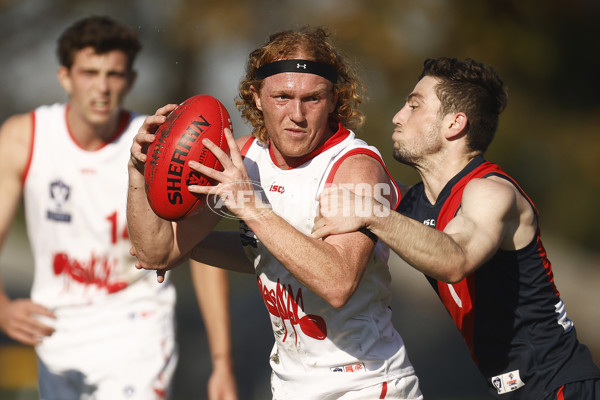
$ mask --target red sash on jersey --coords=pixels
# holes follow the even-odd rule
[[[438,293],[444,305],[450,314],[454,322],[461,333],[471,352],[473,360],[477,363],[473,347],[474,312],[475,292],[475,275],[471,274],[459,282],[451,285],[441,281],[437,281]],[[468,182],[473,179],[480,178],[492,172],[500,173],[506,176],[500,167],[495,164],[489,162],[485,162],[458,181],[453,187],[451,192],[441,209],[436,224],[436,229],[442,231],[446,226],[456,215],[461,205],[463,191]]]
[[[474,330],[475,274],[473,273],[459,282],[451,285],[437,280],[438,293],[442,301],[462,335],[470,350],[473,360],[478,364],[473,345]],[[521,193],[530,203],[537,215],[540,215],[532,201],[516,182],[497,165],[489,162],[484,162],[457,182],[453,187],[451,192],[440,211],[436,225],[436,229],[443,231],[446,226],[456,215],[461,205],[464,188],[470,180],[480,178],[493,173],[506,177]],[[554,283],[552,268],[540,239],[539,226],[536,234],[539,253],[550,281],[556,294],[560,295]]]

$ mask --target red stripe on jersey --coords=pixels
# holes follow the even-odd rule
[[[542,260],[543,265],[549,280],[556,295],[561,296],[555,284],[552,269],[551,263],[547,257],[546,251],[541,241],[539,227],[536,234],[537,236],[537,245],[538,253]]]
[[[112,137],[107,141],[103,143],[103,145],[93,151],[101,150],[101,149],[118,138],[125,130],[128,125],[130,118],[130,113],[127,111],[121,111],[119,116],[119,120],[117,128],[114,133]],[[79,147],[85,150],[75,138],[70,127],[68,119],[68,112],[70,108],[69,103],[65,108],[65,121],[68,133],[74,143]]]
[[[477,359],[474,354],[473,342],[475,291],[475,275],[472,274],[461,281],[451,286],[438,280],[437,284],[440,297],[466,342],[476,363]],[[494,172],[508,179],[530,203],[537,215],[539,213],[532,201],[515,181],[511,178],[496,164],[485,162],[468,174],[455,184],[447,200],[441,210],[436,225],[436,229],[443,231],[446,226],[456,215],[461,205],[463,191],[470,180],[480,178]],[[537,233],[538,253],[542,259],[543,264],[550,281],[556,294],[559,294],[554,283],[552,268],[540,239],[540,231],[538,227]]]
[[[470,350],[473,359],[476,363],[478,362],[475,356],[473,344],[475,315],[474,316],[475,293],[475,275],[471,274],[459,282],[451,285],[440,281],[437,282],[439,296],[463,337]],[[486,162],[468,174],[455,184],[448,198],[441,209],[436,226],[437,230],[443,231],[446,226],[456,215],[460,207],[462,199],[462,194],[468,182],[472,179],[480,178],[492,172],[498,172],[505,175],[501,169],[495,164]]]
[[[257,138],[253,137],[249,137],[247,141],[245,143],[240,150],[240,153],[242,157],[245,157],[250,147],[255,140]]]
[[[468,276],[459,282],[451,285],[441,281],[437,281],[438,290],[439,296],[456,325],[461,332],[464,339],[470,349],[471,355],[477,365],[478,361],[475,355],[473,345],[475,316],[474,311],[475,297],[475,277],[473,274]]]
[[[318,147],[307,155],[303,157],[290,168],[291,169],[301,165],[325,151],[334,146],[340,143],[350,135],[350,131],[338,124],[338,130],[328,139],[322,145]],[[273,151],[272,141],[269,145],[269,153],[274,164],[278,165],[275,159]]]
[[[470,180],[482,177],[490,173],[495,172],[501,173],[502,175],[507,176],[498,165],[486,162],[465,176],[458,182],[454,186],[448,198],[440,212],[439,218],[436,224],[436,229],[443,231],[448,222],[454,218],[460,207],[462,199],[462,194],[466,186]]]
[[[557,392],[557,400],[564,400],[564,396],[563,389],[564,391],[564,386],[565,385],[561,386]]]
[[[326,187],[330,186],[333,182],[334,177],[342,162],[351,156],[361,154],[369,156],[377,160],[382,166],[386,172],[393,186],[395,193],[394,199],[396,199],[395,204],[389,208],[395,210],[400,202],[401,198],[400,190],[395,181],[386,167],[382,159],[373,151],[368,149],[362,148],[357,148],[349,151],[345,154],[338,160],[334,163],[326,180],[325,188]]]
[[[31,135],[29,149],[28,160],[23,173],[21,181],[24,186],[28,173],[29,169],[30,169],[33,157],[34,144],[35,136],[35,128],[36,122],[35,111],[30,111],[31,121]]]
[[[387,394],[387,382],[383,382],[382,385],[382,389],[381,394],[379,399],[385,399]]]

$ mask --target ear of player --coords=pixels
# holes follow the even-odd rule
[[[188,185],[213,185],[214,181],[189,168],[188,161],[193,160],[222,172],[223,167],[210,150],[201,143],[204,138],[209,139],[229,155],[229,149],[224,134],[224,128],[232,129],[230,117],[226,109],[220,101],[210,95],[197,95],[186,100],[168,115],[166,121],[157,130],[154,142],[149,146],[145,166],[145,186],[147,198],[152,209],[161,218],[173,221],[181,219],[190,214],[193,210],[206,204],[205,196],[192,193],[187,190]]]

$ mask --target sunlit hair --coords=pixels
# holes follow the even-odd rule
[[[484,153],[492,141],[498,126],[499,116],[506,106],[508,99],[507,90],[502,81],[492,67],[468,58],[462,61],[454,58],[443,57],[435,59],[427,59],[424,63],[424,67],[419,79],[429,75],[439,80],[435,90],[441,103],[440,117],[449,113],[464,112],[468,118],[467,133],[467,142],[470,150]]]
[[[102,16],[92,16],[79,20],[65,30],[61,35],[58,41],[57,53],[60,64],[70,69],[74,61],[75,55],[77,52],[87,47],[92,47],[97,54],[104,54],[114,50],[118,50],[122,51],[126,54],[128,61],[128,69],[131,70],[136,56],[139,51],[142,47],[138,39],[136,31],[119,23],[108,17]]]
[[[305,27],[297,31],[282,31],[271,35],[268,42],[263,46],[250,53],[246,69],[246,74],[240,83],[238,96],[236,100],[237,109],[241,111],[242,117],[253,126],[253,135],[260,141],[266,144],[268,135],[264,123],[263,114],[256,106],[251,89],[252,85],[260,93],[264,80],[257,79],[256,70],[263,65],[274,61],[286,59],[293,59],[301,53],[303,58],[332,66],[337,72],[338,76],[337,83],[333,85],[333,94],[338,96],[335,110],[330,114],[329,119],[332,129],[337,129],[338,122],[348,129],[356,130],[361,127],[366,117],[357,109],[363,101],[363,87],[352,68],[327,40],[330,33],[321,28]]]

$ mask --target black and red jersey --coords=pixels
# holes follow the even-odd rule
[[[554,283],[552,268],[541,241],[539,227],[537,233],[526,247],[516,251],[499,250],[493,257],[474,272],[456,284],[449,284],[427,277],[460,331],[470,350],[473,359],[484,376],[493,394],[501,399],[536,399],[566,383],[582,380],[600,378],[600,370],[594,363],[587,347],[578,341],[573,323],[567,316],[564,304]],[[530,203],[537,217],[539,212],[517,183],[495,164],[485,161],[482,156],[477,156],[444,187],[435,204],[431,204],[425,194],[422,182],[412,187],[402,200],[396,211],[441,231],[460,209],[463,189],[471,179],[499,176],[512,183]]]

